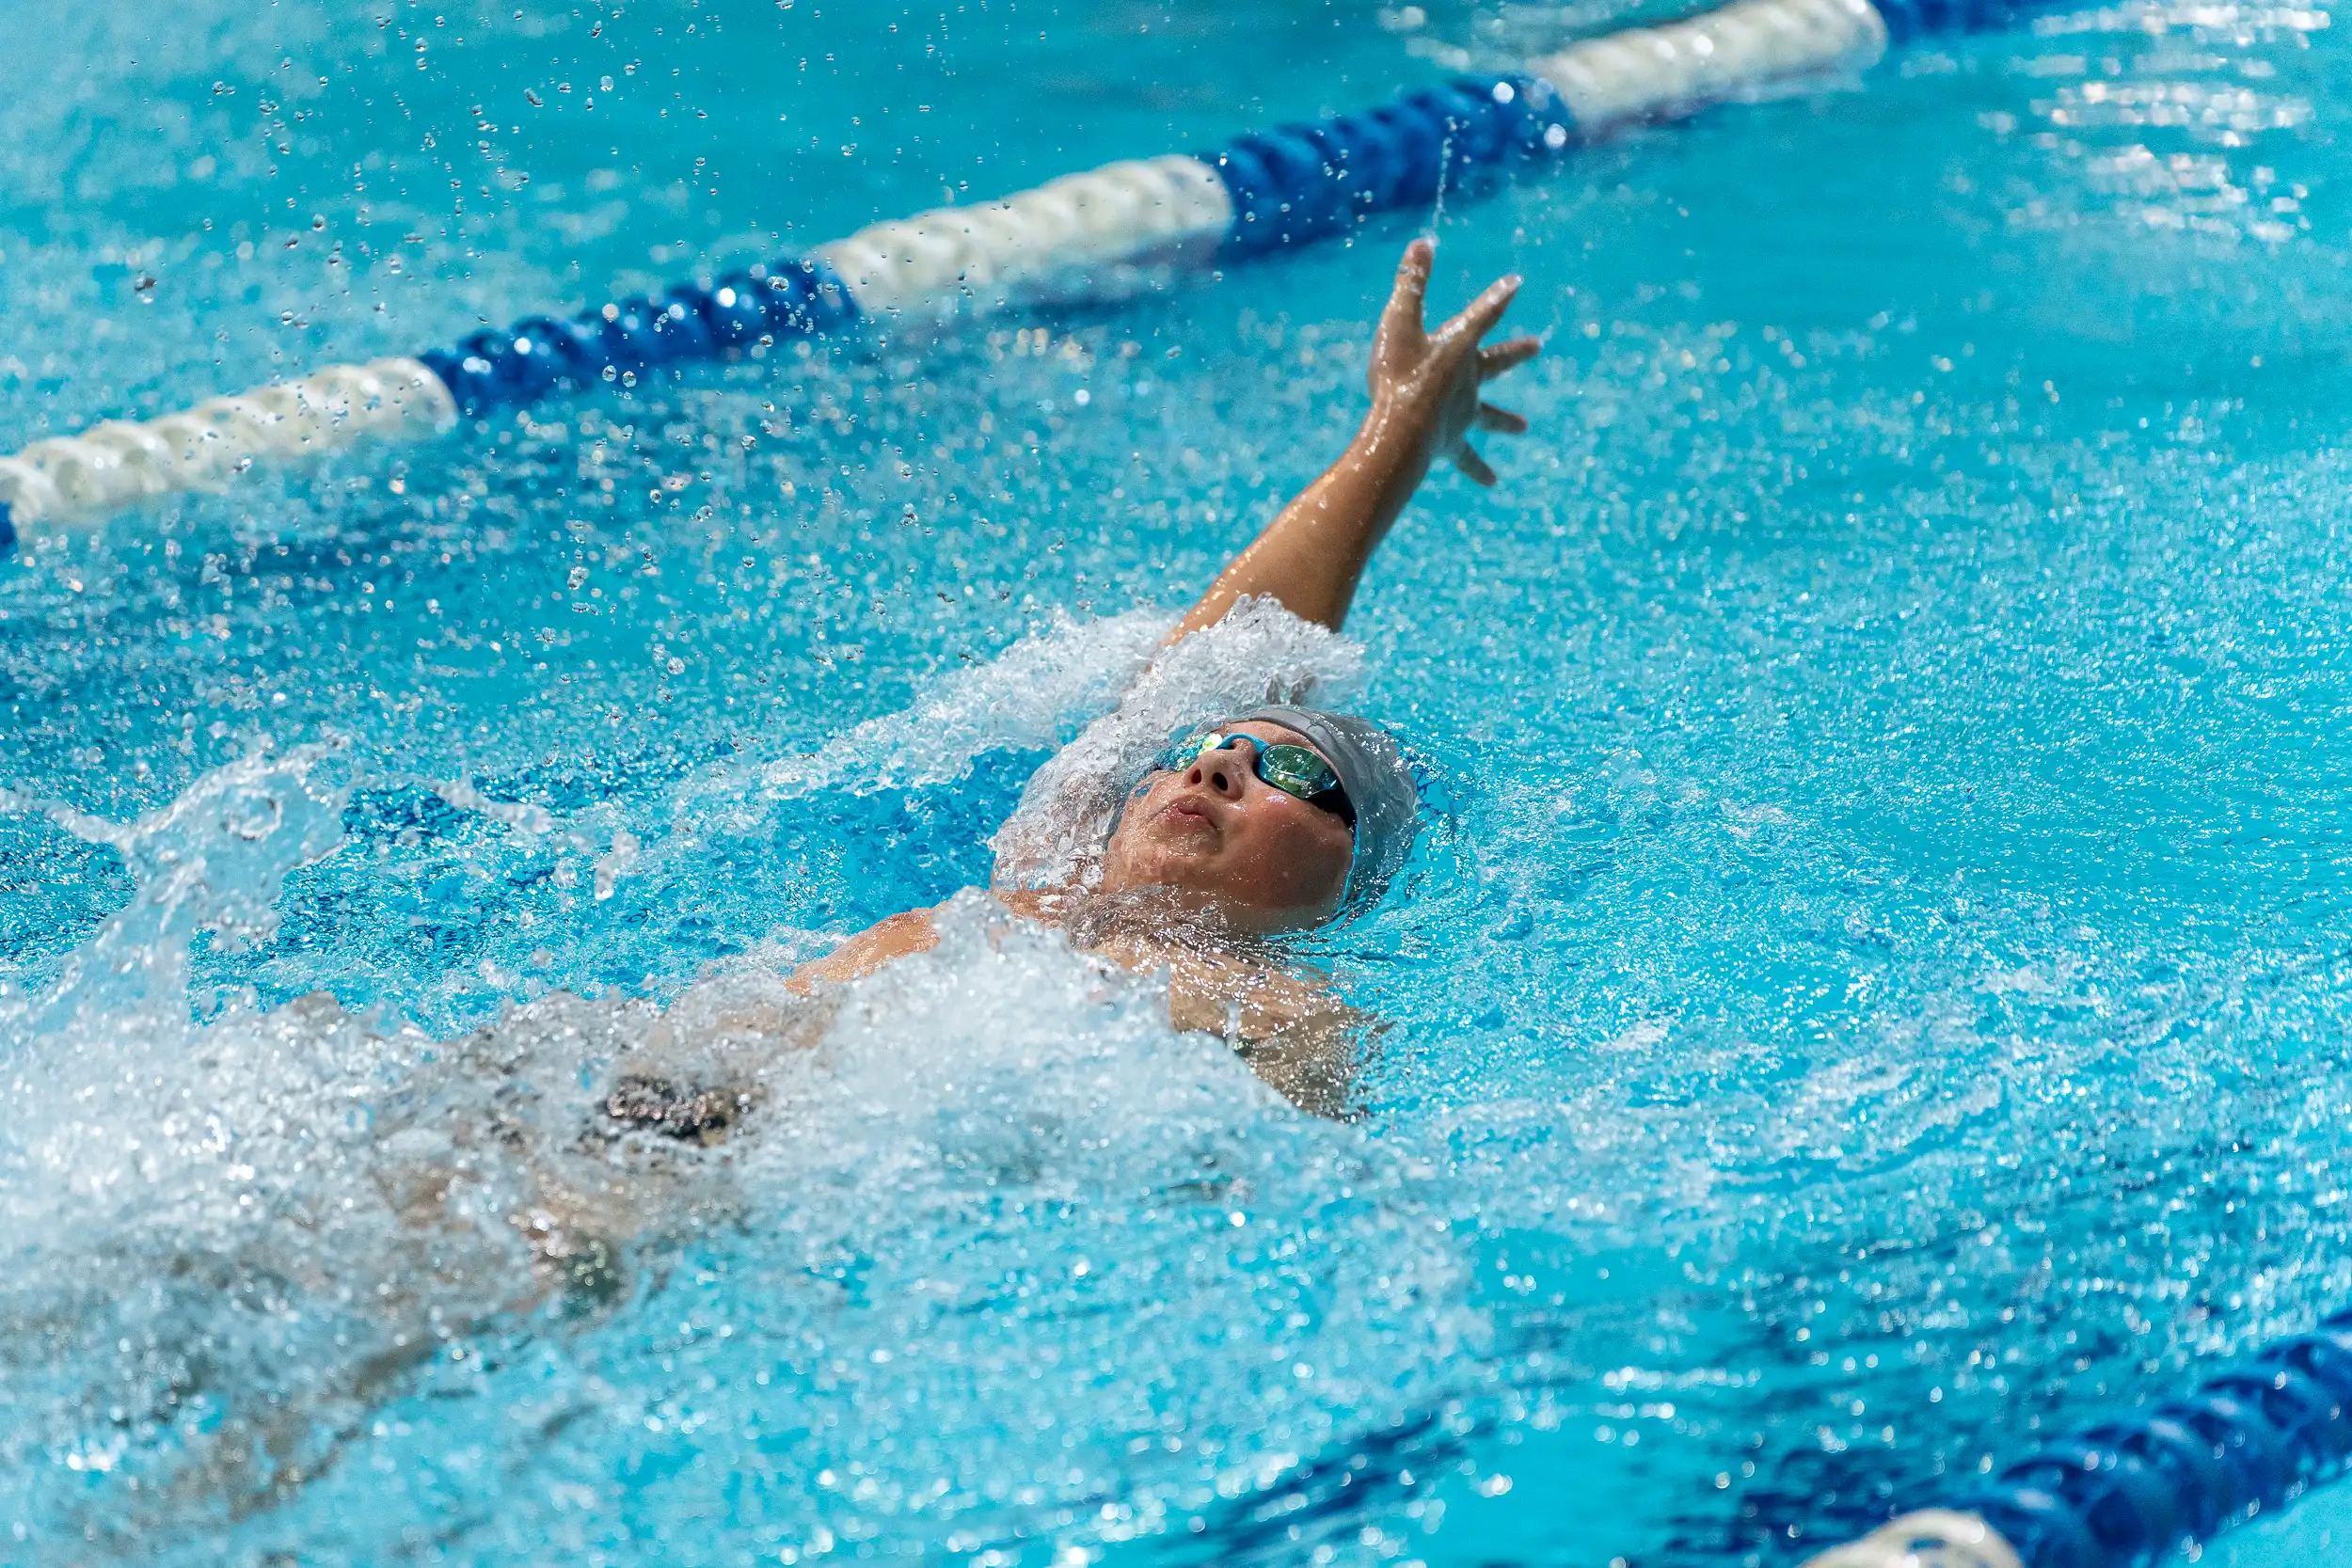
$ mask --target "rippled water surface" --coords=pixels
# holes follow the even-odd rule
[[[2176,1390],[2191,1369],[2352,1302],[2352,216],[2335,147],[2352,73],[2327,8],[2154,5],[2056,13],[2028,33],[1911,48],[1869,75],[1620,139],[1313,253],[1179,283],[1116,309],[833,344],[534,410],[27,541],[0,575],[0,1519],[10,1560],[771,1562],[896,1555],[961,1562],[1782,1564],[2061,1426]],[[1509,63],[1610,21],[1610,6],[709,3],[120,7],[21,0],[0,11],[0,447],[820,241],[867,221]],[[1370,574],[1348,651],[1295,646],[1432,761],[1440,813],[1407,894],[1323,945],[1349,997],[1385,1017],[1351,1123],[1299,1117],[1213,1040],[1170,1033],[1156,993],[962,898],[939,950],[818,1006],[782,996],[771,975],[878,917],[976,885],[1027,773],[1114,699],[1172,612],[1346,436],[1393,251],[1434,223],[1447,300],[1508,268],[1550,351],[1515,388],[1536,434],[1497,452],[1500,490],[1435,480]],[[752,1073],[759,1109],[715,1148],[601,1136],[593,1107],[630,1062]],[[2237,1568],[2324,1561],[2348,1528],[2333,1496],[2216,1548]],[[571,1237],[562,1269],[532,1263],[532,1226]]]

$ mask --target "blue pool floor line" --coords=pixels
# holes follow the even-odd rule
[[[326,452],[372,437],[420,437],[470,417],[663,369],[740,355],[784,340],[850,333],[862,323],[987,312],[1046,297],[1116,295],[1137,271],[1263,255],[1344,231],[1375,213],[1423,209],[1469,177],[1552,159],[1631,123],[1669,119],[1806,78],[1867,68],[1889,47],[1927,33],[2008,26],[2044,0],[1735,0],[1681,21],[1581,40],[1511,75],[1468,76],[1362,111],[1241,136],[1208,153],[1121,161],[1007,198],[878,224],[803,254],[564,315],[539,315],[421,354],[333,367],[146,421],[112,420],[0,457],[0,549],[26,527],[94,520],[151,498],[225,487],[256,466]]]

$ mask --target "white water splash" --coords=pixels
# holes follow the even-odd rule
[[[962,776],[979,755],[993,750],[1038,750],[1057,746],[1068,731],[1118,700],[1122,689],[1145,670],[1171,621],[1160,611],[1145,609],[1089,622],[1058,618],[1049,629],[1020,640],[985,662],[946,673],[927,685],[908,708],[864,721],[819,749],[751,767],[732,763],[709,769],[677,793],[675,815],[696,827],[747,831],[759,820],[759,806],[839,787],[861,795],[886,789],[916,789],[949,783]]]
[[[427,786],[443,801],[456,809],[479,815],[508,826],[528,842],[551,832],[555,825],[551,813],[533,803],[498,800],[485,795],[466,780],[431,782]]]
[[[322,742],[274,754],[264,750],[204,775],[167,805],[125,826],[59,804],[13,796],[0,799],[0,806],[40,811],[75,836],[117,849],[138,884],[135,897],[70,958],[60,982],[31,1005],[34,1029],[55,1033],[81,1014],[133,1015],[167,1025],[187,1014],[188,944],[204,930],[230,948],[265,937],[277,925],[276,904],[285,875],[331,852],[342,840],[341,819],[348,786],[321,782],[321,765],[341,752],[341,742]],[[0,1027],[12,1034],[23,1022],[24,1004],[0,1015]]]

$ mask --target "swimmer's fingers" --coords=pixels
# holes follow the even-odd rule
[[[1491,379],[1536,356],[1542,350],[1541,340],[1532,336],[1523,336],[1484,348],[1480,352],[1479,360],[1481,380]]]
[[[1522,415],[1482,402],[1478,405],[1475,421],[1477,428],[1483,431],[1515,436],[1525,434],[1529,428],[1529,421]]]
[[[1498,475],[1476,451],[1466,444],[1456,449],[1453,460],[1457,469],[1473,482],[1483,486],[1492,487],[1498,481]]]
[[[1489,285],[1459,314],[1445,324],[1436,337],[1447,341],[1463,341],[1475,343],[1494,328],[1522,285],[1523,278],[1515,273],[1499,279]]]
[[[1434,248],[1429,239],[1416,239],[1407,246],[1400,261],[1391,296],[1382,314],[1381,328],[1386,333],[1407,332],[1421,334],[1425,318],[1425,299],[1434,259]]]

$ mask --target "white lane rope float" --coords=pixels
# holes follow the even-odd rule
[[[1808,1560],[1803,1568],[2025,1568],[2017,1553],[1979,1515],[1942,1510],[1925,1510],[1901,1515],[1867,1535]]]
[[[108,420],[78,436],[39,441],[0,463],[0,499],[14,515],[29,520],[97,515],[139,499],[188,489],[215,489],[262,458],[295,458],[352,444],[367,436],[437,431],[454,421],[457,410],[440,378],[417,358],[388,358],[353,366],[338,366],[248,393],[211,399],[181,413],[144,422]]]

